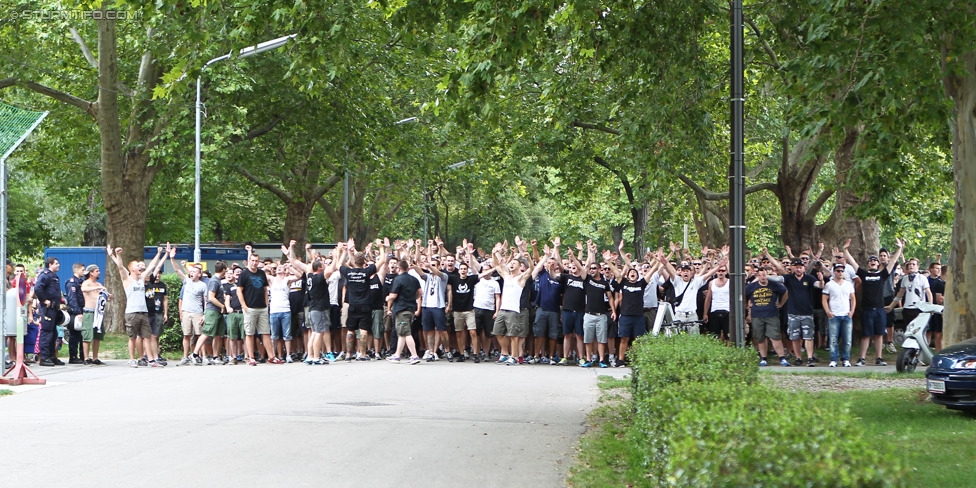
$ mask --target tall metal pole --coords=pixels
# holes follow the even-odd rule
[[[733,0],[731,15],[731,46],[730,50],[731,74],[731,96],[730,100],[731,126],[731,160],[729,173],[730,195],[730,269],[731,273],[730,296],[730,311],[736,333],[736,347],[743,347],[745,318],[744,288],[745,282],[744,268],[745,252],[745,188],[744,143],[743,23],[742,10],[742,0]]]
[[[193,262],[201,262],[200,235],[200,203],[201,181],[201,76],[197,77],[196,90],[195,119],[195,205],[194,247]]]
[[[343,213],[344,217],[343,230],[344,241],[348,241],[349,237],[348,233],[349,213],[349,180],[348,169],[345,170],[344,185],[343,197],[344,203],[344,209]]]

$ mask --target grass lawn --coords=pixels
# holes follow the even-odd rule
[[[839,402],[849,402],[852,415],[859,419],[865,428],[864,435],[881,443],[897,445],[909,470],[905,478],[907,486],[932,486],[953,487],[972,486],[976,477],[976,417],[947,409],[928,400],[928,394],[922,389],[889,389],[868,391],[828,392],[816,394],[826,408]]]
[[[8,389],[0,389],[0,397],[13,394],[13,391]]]
[[[836,408],[840,404],[849,404],[851,413],[864,427],[864,436],[884,444],[894,445],[908,471],[903,481],[905,486],[972,486],[976,476],[976,417],[948,410],[927,400],[928,394],[920,389],[887,389],[837,392],[810,393],[826,409]],[[571,467],[567,483],[573,487],[641,486],[646,484],[643,475],[629,467],[629,441],[626,430],[632,421],[633,410],[629,391],[630,381],[600,377],[601,396],[600,405],[587,417],[588,430],[579,443],[576,463]],[[921,372],[910,375],[867,372],[838,374],[843,377],[850,374],[875,379],[925,377]]]

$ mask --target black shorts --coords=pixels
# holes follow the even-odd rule
[[[347,319],[345,326],[349,331],[359,330],[372,331],[372,311],[369,305],[353,304],[349,304]]]

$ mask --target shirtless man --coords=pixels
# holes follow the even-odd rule
[[[94,335],[93,327],[95,310],[99,295],[103,291],[108,291],[98,280],[100,276],[100,270],[97,265],[92,264],[86,267],[83,275],[85,278],[80,287],[84,302],[83,307],[83,323],[81,332],[82,342],[82,355],[86,365],[99,364],[103,364],[98,360],[89,358],[89,351]]]

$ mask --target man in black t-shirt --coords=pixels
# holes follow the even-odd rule
[[[168,318],[168,306],[167,287],[165,283],[160,280],[160,273],[156,272],[151,275],[145,290],[147,307],[151,330],[151,339],[154,350],[159,351],[158,344],[159,337],[162,333],[165,323]],[[167,362],[159,356],[156,361],[164,365]]]
[[[776,259],[771,259],[770,264],[784,277],[784,285],[787,289],[789,298],[787,302],[788,324],[788,335],[793,344],[795,352],[800,350],[799,343],[801,338],[807,354],[808,367],[815,364],[813,343],[814,335],[814,310],[813,303],[815,290],[819,290],[822,286],[817,277],[805,273],[806,266],[800,258],[792,259],[792,273]]]
[[[243,358],[243,346],[242,342],[244,338],[243,323],[243,315],[240,300],[237,294],[238,282],[242,269],[235,264],[232,268],[226,272],[224,284],[222,283],[226,305],[225,306],[225,321],[227,328],[227,343],[226,345],[231,364],[238,364]]]
[[[336,360],[332,347],[330,327],[331,306],[328,281],[329,277],[336,271],[338,264],[344,257],[343,246],[339,243],[333,251],[333,259],[328,261],[328,266],[322,259],[314,259],[310,266],[296,258],[293,251],[289,250],[288,256],[292,266],[306,274],[305,285],[309,312],[308,319],[311,330],[306,347],[307,354],[304,360],[306,364],[324,365]],[[325,353],[323,357],[323,347]]]
[[[412,325],[414,318],[420,316],[423,297],[419,280],[405,271],[409,269],[408,263],[404,260],[399,260],[398,268],[404,271],[395,278],[391,286],[390,292],[387,297],[387,313],[394,318],[394,325],[398,338],[396,352],[386,359],[395,363],[400,361],[404,347],[408,348],[411,355],[409,359],[409,364],[417,364],[421,362],[412,333]]]
[[[273,350],[270,337],[270,322],[268,312],[268,296],[269,280],[264,270],[257,268],[260,261],[260,255],[252,254],[248,257],[247,268],[242,271],[239,280],[237,292],[244,316],[245,348],[249,365],[256,366],[255,349],[255,335],[261,335],[265,351],[270,355]]]
[[[469,265],[464,262],[460,263],[457,274],[448,274],[448,286],[451,291],[449,295],[450,299],[448,310],[453,316],[454,329],[456,334],[457,346],[462,353],[457,356],[458,362],[462,362],[469,356],[466,347],[465,334],[470,335],[470,339],[473,346],[477,347],[477,330],[474,309],[474,288],[480,278],[475,274],[469,274]]]
[[[863,366],[867,363],[865,359],[870,341],[874,341],[876,356],[875,365],[886,367],[887,363],[882,358],[882,349],[887,330],[887,318],[884,306],[885,284],[889,281],[890,273],[902,251],[904,246],[904,241],[896,240],[899,247],[895,260],[889,261],[888,266],[882,267],[879,257],[875,255],[869,256],[867,269],[858,265],[849,251],[850,238],[843,245],[843,250],[847,263],[852,266],[861,281],[861,296],[860,300],[862,335],[859,360],[853,365],[858,366]]]

